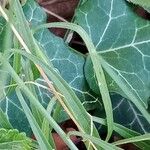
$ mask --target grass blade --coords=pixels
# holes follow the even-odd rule
[[[87,134],[82,133],[75,131],[71,131],[68,133],[68,137],[69,136],[73,135],[83,137],[83,140],[89,140],[93,142],[94,144],[98,145],[102,148],[106,150],[122,150],[122,149],[113,145],[109,143],[107,143],[107,142],[95,137],[91,136]]]
[[[73,91],[63,79],[59,76],[59,83],[58,80],[58,74],[56,78],[54,74],[53,75],[53,79],[49,74],[49,76],[52,80],[54,82],[55,79],[55,86],[61,90],[65,99],[64,98],[67,107],[65,108],[67,108],[71,111],[70,116],[74,116],[72,117],[71,117],[76,124],[77,124],[78,128],[84,132],[90,132],[90,120],[85,109],[82,105],[80,101]],[[4,17],[10,24],[12,29],[16,36],[27,52],[31,53],[32,52],[33,47],[31,47],[31,52],[30,51],[28,47],[24,41],[24,38],[28,38],[28,36],[33,36],[32,37],[33,39],[29,42],[33,43],[34,47],[34,49],[38,50],[40,55],[39,54],[41,60],[43,60],[48,66],[52,66],[50,62],[46,60],[42,53],[42,51],[38,46],[38,45],[33,37],[34,36],[30,34],[27,36],[23,35],[23,40],[17,31],[14,24],[11,22],[7,15],[1,7],[0,6],[0,11],[1,11]],[[15,8],[20,11],[22,11],[22,9],[18,1],[19,0],[15,0],[13,3],[15,4]],[[94,126],[93,134],[94,136],[99,137],[99,135],[95,127]],[[55,68],[51,68],[52,72],[56,74],[56,73],[53,69]],[[22,16],[18,16],[19,19]],[[60,81],[61,83],[61,89],[60,86]],[[17,15],[20,13],[18,12],[16,15]],[[21,21],[25,21],[27,20],[23,20]],[[24,14],[22,13],[21,13],[22,15]],[[65,88],[65,93],[64,91]],[[16,1],[16,5],[15,3]]]
[[[107,142],[111,136],[111,135],[113,131],[113,114],[111,101],[107,85],[105,78],[105,77],[101,64],[101,60],[100,62],[99,56],[96,51],[96,49],[88,35],[83,28],[75,24],[71,23],[60,22],[58,23],[49,23],[42,25],[38,26],[34,31],[35,32],[43,28],[51,28],[55,27],[60,28],[66,28],[75,31],[81,36],[85,43],[89,52],[91,59],[93,63],[93,65],[95,72],[98,84],[102,98],[106,114],[107,123],[108,129],[108,133],[106,138]]]
[[[137,98],[130,90],[126,85],[118,76],[119,75],[114,72],[114,71],[105,60],[101,57],[100,57],[103,67],[106,71],[117,84],[122,90],[126,95],[135,105],[147,120],[150,124],[150,115],[143,104],[143,103],[140,102]]]
[[[137,136],[140,136],[140,134],[123,126],[119,124],[115,123],[114,124],[114,131],[115,131],[124,138],[129,138]],[[132,143],[134,144],[138,147],[142,149],[144,148],[146,149],[150,149],[150,144],[146,142],[141,141],[137,143]],[[106,125],[106,120],[101,118],[92,116],[92,120],[95,122],[99,123],[106,126],[107,124]]]
[[[120,145],[130,143],[140,142],[143,141],[150,140],[150,134],[145,134],[143,135],[142,135],[130,138],[117,141],[118,142],[113,142],[114,145]],[[144,148],[145,148],[145,147],[144,146]]]
[[[42,124],[42,131],[46,138],[46,140],[47,138],[49,142],[56,150],[55,145],[52,135],[52,128],[49,124],[49,121],[45,118],[44,117]],[[54,96],[50,101],[47,107],[47,111],[49,114],[50,115],[51,115],[53,108],[56,102],[56,98]]]
[[[50,124],[60,136],[63,140],[68,146],[69,147],[73,150],[77,150],[77,149],[73,142],[68,138],[67,137],[65,133],[64,132],[55,121],[47,112],[44,108],[35,97],[24,83],[16,73],[8,62],[5,59],[4,63],[5,65],[5,69],[8,70],[9,70],[11,76],[12,76],[23,92],[28,98],[33,105],[39,110],[44,117],[48,120]]]
[[[22,106],[25,113],[29,122],[33,132],[39,144],[40,148],[45,150],[49,150],[53,149],[52,147],[48,142],[46,138],[42,132],[40,128],[33,115],[32,114],[31,110],[30,109],[24,99],[22,95],[20,90],[18,89],[20,88],[16,88],[16,93],[21,104],[21,106]]]
[[[91,124],[90,118],[85,109],[78,98],[73,91],[68,85],[68,83],[62,79],[60,75],[50,66],[41,61],[42,60],[33,55],[29,54],[28,53],[24,51],[15,50],[13,51],[21,54],[29,59],[35,63],[41,66],[48,76],[52,80],[54,85],[56,85],[57,88],[63,96],[64,97],[64,101],[66,105],[76,120],[79,124],[78,128],[82,131],[90,134],[91,128],[90,124]],[[97,130],[94,125],[93,130],[93,134],[95,137],[99,137],[99,134]]]

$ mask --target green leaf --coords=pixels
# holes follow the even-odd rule
[[[148,12],[150,12],[150,1],[148,0],[127,0],[127,1],[132,3],[135,4],[136,4],[142,7]]]
[[[116,132],[124,138],[126,138],[124,139],[130,138],[141,135],[140,133],[139,135],[139,133],[125,127],[119,124],[115,123],[114,124],[114,131]],[[149,141],[143,141],[145,142],[141,141],[137,143],[132,143],[134,144],[138,147],[142,149],[145,148],[143,149],[148,149],[150,148],[149,143]],[[107,125],[106,122],[106,120],[101,118],[92,116],[94,122],[99,123],[105,126]]]
[[[25,133],[19,133],[18,130],[14,129],[7,130],[3,128],[1,128],[0,131],[0,149],[7,149],[11,150],[11,149],[13,150],[13,148],[17,148],[21,150],[21,149],[24,150],[31,150],[31,146],[32,142],[28,137],[26,137]]]
[[[127,128],[137,132],[138,133],[142,134],[146,133],[150,133],[150,124],[145,118],[143,115],[132,102],[116,93],[111,93],[111,97],[113,110],[114,122],[119,124]],[[96,109],[98,110],[94,112],[94,115],[102,117],[105,117],[102,114],[104,113],[104,109],[102,110],[100,110]],[[125,138],[127,138],[126,136]]]
[[[95,71],[97,80],[99,84],[98,84],[101,91],[101,94],[105,109],[105,110],[107,109],[106,113],[108,125],[108,135],[106,139],[107,140],[109,139],[113,130],[113,124],[112,126],[113,120],[112,108],[111,103],[109,93],[106,82],[103,70],[101,65],[99,65],[99,57],[93,44],[87,33],[79,26],[75,24],[71,23],[62,23],[64,22],[58,23],[58,22],[56,23],[48,23],[40,26],[36,28],[34,32],[44,28],[51,27],[49,28],[55,27],[60,28],[64,28],[69,29],[75,31],[81,36],[85,43],[87,47],[93,63],[93,67]]]
[[[83,138],[83,140],[91,140],[94,144],[99,145],[102,149],[117,150],[123,150],[123,149],[113,145],[109,143],[107,143],[107,142],[95,137],[89,135],[84,133],[81,133],[77,131],[70,131],[68,134],[69,136],[74,135],[79,136]]]
[[[83,70],[85,62],[85,57],[81,54],[75,51],[66,45],[62,39],[54,35],[47,29],[44,29],[35,34],[35,38],[36,38],[39,44],[43,49],[48,58],[52,63],[56,69],[60,74],[69,84],[76,93],[77,94],[79,98],[87,108],[87,109],[91,109],[95,108],[93,106],[96,101],[97,97],[94,97],[94,95],[91,91],[85,79]],[[31,1],[28,1],[24,7],[24,10],[26,17],[32,26],[33,30],[35,25],[36,26],[46,22],[46,18],[45,14],[41,8],[34,1],[30,0]]]
[[[148,0],[126,0],[135,4],[137,4],[143,7],[150,7],[150,1]]]
[[[69,83],[72,88],[76,93],[84,106],[89,110],[93,109],[98,106],[100,107],[101,105],[98,101],[97,95],[93,94],[88,85],[84,76],[84,72],[83,69],[85,62],[85,58],[83,55],[76,52],[67,46],[62,39],[53,35],[48,29],[44,29],[36,34],[35,37],[36,37],[38,41],[40,46],[43,48],[45,53],[48,57],[53,63],[56,68],[57,72],[59,72],[62,77]],[[18,129],[19,131],[23,131],[27,133],[29,136],[32,133],[26,117],[21,106],[15,93],[16,92],[12,92],[11,95],[8,96],[0,102],[0,106],[6,114],[13,127]],[[46,15],[39,5],[37,4],[32,0],[28,0],[23,8],[25,14],[27,19],[32,27],[33,28],[44,22],[46,22]],[[38,98],[42,105],[46,108],[52,96],[47,89],[44,89],[38,85],[41,84],[45,83],[43,82],[45,81],[40,78],[39,78],[35,81],[36,83],[34,84],[38,84],[36,87],[36,92],[38,96]],[[61,111],[62,116],[61,114],[57,119],[60,123],[68,118],[63,109]]]
[[[150,140],[150,134],[148,134],[150,133],[138,136],[133,137],[126,139],[122,139],[124,140],[117,141],[112,144],[116,145],[121,145],[129,143],[134,143],[143,141],[147,141]]]
[[[130,101],[124,98],[119,95],[115,94],[111,94],[112,103],[113,107],[114,120],[115,122],[120,124],[139,133],[143,134],[145,133],[149,133],[150,131],[150,125],[144,117],[139,111],[134,104]]]
[[[16,92],[12,92],[12,94],[11,95],[6,97],[6,99],[2,99],[0,102],[0,106],[3,111],[5,112],[6,116],[13,127],[13,128],[17,129],[21,132],[27,132],[25,133],[29,136],[31,136],[32,131],[31,133],[31,131],[30,126],[25,115],[20,103],[15,93]]]
[[[82,4],[86,2],[88,0],[80,0],[80,4]]]
[[[102,1],[98,0],[94,2],[90,0],[80,6],[76,13],[76,22],[82,26],[89,34],[93,41],[99,53],[108,64],[111,69],[117,74],[116,78],[119,78],[137,98],[146,108],[147,106],[148,99],[150,95],[150,88],[149,75],[150,71],[149,64],[149,58],[150,54],[149,51],[150,37],[149,33],[150,29],[149,27],[150,25],[149,21],[147,21],[137,16],[134,12],[132,8],[128,6],[124,0],[116,1],[118,0],[110,0]],[[92,80],[96,77],[95,76],[92,70],[93,67],[91,66],[90,59],[87,59],[85,70],[86,77],[89,84],[92,89],[98,94],[98,87],[96,81]],[[109,90],[120,94],[123,96],[128,97],[116,84],[108,75],[107,80],[109,84]]]
[[[52,146],[54,149],[55,145],[52,132],[52,128],[49,124],[48,120],[45,118],[43,119],[42,128],[41,126],[42,131],[46,138]],[[56,100],[58,100],[54,97],[52,98],[51,99],[51,100],[48,105],[46,109],[49,114],[51,115],[52,112],[54,108],[55,103],[56,105]],[[54,120],[55,120],[55,119],[53,116]]]
[[[54,129],[60,136],[63,140],[68,146],[70,148],[74,150],[76,150],[77,149],[73,142],[69,139],[67,138],[65,133],[55,121],[47,112],[41,104],[37,100],[37,99],[30,90],[24,83],[20,77],[17,74],[8,61],[4,61],[4,58],[1,57],[2,61],[5,65],[6,66],[6,70],[10,70],[10,73],[11,75],[18,84],[20,88],[21,88],[23,92],[28,98],[31,103],[32,104],[40,111],[43,116],[44,117],[48,120],[50,124]],[[61,77],[60,79],[57,73],[49,66],[45,67],[45,63],[42,63],[41,59],[38,59],[34,56],[28,53],[24,53],[28,56],[29,59],[34,59],[31,61],[33,61],[37,64],[41,63],[40,64],[42,68],[44,67],[46,71],[51,77],[57,79],[52,81],[59,82],[60,84],[66,84],[58,81],[60,80],[63,81],[63,80]],[[95,132],[94,136],[95,135],[98,133],[96,132],[98,131],[94,130]],[[80,105],[81,108],[84,108],[82,107],[84,106]],[[57,86],[60,88],[63,86],[59,86]],[[72,95],[69,95],[69,92],[68,95],[72,97]],[[73,92],[74,96],[75,98],[75,94]],[[80,109],[84,111],[86,110],[82,109]],[[65,86],[63,89],[65,90]],[[82,117],[85,119],[87,118]],[[71,89],[70,92],[72,92]],[[56,85],[58,85],[57,83]],[[72,100],[71,102],[73,102]]]
[[[12,43],[12,32],[8,23],[6,23],[4,19],[1,16],[0,18],[0,52],[5,52],[3,51],[7,52],[11,47]],[[0,85],[0,99],[4,97],[5,97],[4,91],[6,90],[4,88],[5,86],[8,82],[8,78],[9,76],[7,72],[4,72],[2,71],[5,66],[1,65],[0,66],[0,78],[1,76]]]
[[[48,141],[48,138],[47,140],[45,135],[44,137],[44,135],[38,124],[35,119],[34,116],[33,116],[31,111],[24,99],[21,92],[19,88],[17,88],[16,91],[16,93],[21,104],[27,117],[33,132],[39,144],[40,148],[41,149],[48,150],[52,149],[52,147]]]
[[[41,45],[45,51],[46,54],[52,62],[54,66],[59,73],[69,84],[76,93],[81,101],[87,109],[92,109],[92,104],[94,108],[94,103],[97,102],[96,97],[94,97],[94,95],[91,91],[85,79],[83,69],[85,61],[85,58],[81,55],[70,49],[64,43],[62,39],[58,38],[53,35],[46,29],[36,34],[36,37]]]
[[[49,92],[47,85],[46,85],[44,80],[41,78],[39,78],[35,81],[36,85],[35,87],[39,102],[46,108],[47,108],[48,104],[53,96],[54,96],[53,94]],[[60,108],[59,114],[62,114],[56,117],[59,117],[55,120],[58,120],[59,124],[60,123],[68,119],[68,115],[67,115],[62,107],[61,105],[61,110]],[[55,111],[55,107],[53,107],[53,111]]]
[[[33,25],[31,26],[36,26],[44,22],[46,22],[47,18],[47,16],[43,9],[33,0],[27,0],[26,4],[23,6],[23,10],[27,20]]]
[[[14,128],[18,129],[20,132],[24,132],[29,136],[33,135],[32,134],[31,128],[29,124],[25,114],[21,105],[19,101],[15,91],[14,91],[4,99],[1,99],[0,103],[0,107],[4,112],[9,121],[13,127]],[[46,108],[50,100],[53,96],[49,91],[47,85],[45,85],[45,81],[42,79],[40,78],[35,81],[36,87],[35,85],[35,89],[38,97],[38,99],[42,105]],[[64,111],[62,108],[60,112],[63,115],[59,115],[59,118],[56,118],[60,121],[58,122],[62,122],[67,119],[68,119],[68,117]],[[0,122],[0,126],[1,124],[2,119]]]
[[[1,42],[0,47],[0,52],[4,51],[3,50],[3,43],[2,45],[4,38],[3,37],[5,33],[6,26],[6,22],[4,18],[0,16],[0,44]]]
[[[6,116],[0,107],[0,127],[3,128],[8,129],[12,129],[12,126],[8,120]]]

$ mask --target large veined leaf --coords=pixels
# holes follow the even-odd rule
[[[150,125],[147,121],[135,106],[132,102],[126,99],[119,95],[112,93],[114,94],[111,94],[113,108],[114,120],[115,122],[120,124],[128,128],[136,131],[142,134],[150,132]]]
[[[11,40],[12,35],[10,31],[9,33],[9,29],[10,29],[4,18],[0,16],[0,52],[4,52],[4,48],[5,50],[10,48],[12,43],[11,44],[12,38]],[[3,72],[3,68],[6,66],[3,66],[1,63],[0,66],[0,78],[1,76],[0,85],[0,99],[4,98],[5,97],[4,90],[5,92],[4,88],[6,83],[8,83],[8,73],[4,71]],[[8,37],[9,35],[9,39]]]
[[[144,8],[146,11],[150,12],[150,1],[148,0],[127,0],[127,1],[140,6]]]
[[[150,38],[149,32],[150,30],[150,22],[143,19],[137,16],[133,8],[128,5],[128,3],[123,0],[118,1],[116,0],[108,0],[102,1],[98,0],[94,1],[94,2],[90,0],[85,3],[77,10],[76,15],[76,22],[82,26],[89,34],[98,52],[108,64],[114,71],[118,76],[128,87],[132,92],[137,97],[139,101],[147,107],[147,102],[150,95],[150,84],[149,75],[150,71],[149,62],[150,52],[149,54]],[[87,59],[85,70],[87,80],[91,88],[98,94],[98,89],[95,79],[94,81],[95,76],[91,66],[90,59]],[[126,95],[118,87],[113,80],[107,76],[107,80],[109,84],[109,90],[120,94],[124,96]]]
[[[84,76],[84,72],[83,70],[85,61],[85,57],[83,55],[76,52],[67,46],[61,38],[57,37],[51,33],[48,29],[44,29],[35,34],[35,37],[40,45],[43,49],[45,53],[51,61],[56,69],[60,74],[69,84],[76,92],[82,102],[85,104],[90,100],[89,104],[90,103],[94,102],[96,99],[90,94],[90,90]],[[25,6],[24,8],[25,14],[30,23],[34,26],[41,23],[46,22],[46,19],[44,15],[45,13],[43,15],[40,15],[40,12],[43,13],[41,8],[33,1],[29,0]],[[42,17],[40,16],[44,16],[44,19],[40,21]],[[37,17],[32,17],[35,15]],[[41,9],[40,10],[40,11],[37,10]],[[32,16],[30,15],[33,14]]]
[[[149,89],[150,85],[149,78],[149,58],[150,54],[149,51],[150,37],[148,33],[150,29],[149,21],[144,20],[136,15],[133,7],[123,0],[118,1],[116,0],[111,0],[99,1],[101,0],[92,1],[90,0],[83,4],[79,8],[76,12],[76,22],[80,25],[87,31],[93,42],[98,52],[107,63],[114,71],[118,76],[115,78],[119,78],[123,83],[127,85],[130,90],[137,97],[139,101],[147,107],[147,103],[150,95],[150,91]],[[133,103],[129,102],[123,98],[117,98],[117,95],[112,97],[112,100],[114,112],[114,120],[132,129],[142,133],[149,132],[148,123],[144,118],[141,113],[137,110]],[[88,57],[86,63],[85,68],[85,72],[87,80],[91,88],[97,93],[99,93],[90,57]],[[105,72],[106,77],[109,89],[109,91],[121,94],[123,97],[127,97],[110,76]],[[122,113],[125,116],[130,113],[131,115],[127,117],[129,118],[123,117]]]
[[[28,122],[23,110],[19,101],[18,100],[17,96],[16,95],[14,91],[10,96],[7,96],[4,100],[3,98],[0,102],[0,106],[5,113],[8,119],[13,127],[13,128],[17,129],[22,132],[26,132],[29,137],[32,134],[29,123]]]
[[[72,50],[67,47],[64,43],[62,39],[54,37],[48,30],[43,30],[43,31],[36,34],[36,37],[38,41],[41,45],[45,51],[45,52],[47,55],[51,60],[53,64],[61,75],[70,85],[76,92],[82,102],[86,104],[87,103],[88,105],[88,100],[91,104],[92,100],[91,102],[92,98],[95,102],[96,99],[90,95],[90,91],[87,84],[84,76],[83,69],[85,61],[85,58],[81,55],[78,54]]]
[[[5,25],[5,21],[1,16],[0,18],[0,42],[1,44],[3,40],[2,39],[2,35],[4,31]],[[4,82],[2,79],[0,82],[0,91],[1,95],[0,93],[0,98],[4,97],[3,90]],[[0,65],[0,76],[2,76],[4,74],[1,70],[2,69]],[[2,47],[0,44],[0,52],[2,52]]]
[[[35,34],[35,37],[47,56],[52,62],[56,69],[61,75],[70,85],[74,90],[82,102],[82,103],[88,110],[91,109],[95,108],[98,102],[97,97],[93,96],[94,95],[92,91],[90,89],[85,79],[84,75],[84,71],[85,57],[82,55],[76,52],[70,48],[65,44],[61,38],[57,37],[51,33],[48,29],[44,29]],[[6,114],[9,120],[13,127],[18,129],[18,130],[26,132],[29,135],[31,135],[31,130],[28,122],[21,106],[16,96],[15,92],[12,92],[10,96],[9,94],[5,99],[1,100],[0,105],[0,106]],[[42,23],[46,22],[46,15],[44,11],[39,7],[39,5],[32,0],[28,0],[23,8],[26,17],[29,22],[33,28],[38,25]],[[50,100],[52,96],[48,91],[48,90],[41,87],[40,84],[44,82],[45,81],[40,78],[35,81],[37,82],[36,91],[38,98],[42,105],[46,107]],[[63,121],[66,117],[64,118],[65,115],[61,115],[60,121]],[[63,110],[62,111],[65,113]]]
[[[126,127],[141,134],[149,133],[150,131],[150,124],[148,122],[137,108],[132,102],[118,94],[114,93],[110,93],[111,98],[112,102],[113,112],[114,122]],[[98,116],[104,118],[105,116],[104,110],[100,110],[97,108],[94,113],[95,116]],[[106,132],[104,128],[103,129],[101,124],[98,124],[97,127],[99,129],[100,133],[104,133]]]
[[[53,94],[49,92],[47,85],[46,85],[44,80],[42,78],[38,78],[36,81],[37,84],[35,88],[36,89],[36,93],[38,93],[38,99],[42,105],[43,105],[46,109],[48,105],[47,105],[50,101],[50,99],[54,96]],[[62,108],[60,111],[61,115],[57,117],[60,117],[56,119],[60,122],[58,123],[60,123],[69,118],[68,117],[68,116]],[[43,88],[39,86],[41,85],[45,86]],[[55,109],[56,108],[52,109],[55,110]],[[55,108],[55,105],[54,106]]]

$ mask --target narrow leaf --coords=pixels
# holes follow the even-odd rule
[[[31,112],[30,109],[26,103],[19,89],[17,87],[16,92],[16,93],[21,104],[24,110],[30,124],[34,134],[38,142],[41,149],[47,150],[51,150],[52,148],[50,144],[48,142],[46,138],[43,134],[39,126]]]

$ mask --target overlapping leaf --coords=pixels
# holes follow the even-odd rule
[[[144,7],[150,7],[150,1],[148,0],[126,0],[135,4],[137,4]]]
[[[150,95],[150,84],[149,75],[150,71],[149,62],[150,52],[149,54],[150,38],[149,32],[150,30],[150,22],[143,19],[137,16],[132,7],[131,7],[123,0],[118,1],[116,0],[109,0],[103,1],[98,0],[94,1],[89,1],[83,5],[79,8],[76,14],[76,20],[80,25],[86,29],[93,41],[98,51],[103,57],[107,62],[110,67],[116,72],[121,79],[130,89],[138,98],[145,106],[147,106],[147,102]],[[90,59],[88,59],[86,65],[85,70],[87,79],[90,86],[93,90],[94,89],[96,93],[97,91],[96,81],[95,84],[93,78],[95,78],[91,66]],[[110,83],[109,86],[110,91],[114,91],[123,94],[113,81],[111,82],[109,78]]]
[[[127,0],[127,1],[132,3],[136,5],[138,5],[142,7],[148,12],[150,12],[150,1],[148,0]]]
[[[0,17],[0,44],[1,42],[0,47],[0,52],[2,52],[2,45],[3,39],[3,35],[5,31],[6,23],[4,19],[5,18]]]
[[[119,76],[117,76],[123,83],[127,85],[128,89],[137,97],[139,101],[147,107],[147,103],[150,95],[150,65],[149,67],[150,55],[149,51],[150,43],[150,34],[149,36],[150,28],[150,22],[143,19],[136,15],[133,7],[123,0],[107,0],[103,1],[99,0],[94,1],[90,0],[80,6],[80,7],[76,12],[76,22],[80,25],[87,31],[93,42],[98,52],[103,58],[107,63],[107,65]],[[118,122],[124,125],[142,133],[149,132],[149,125],[142,115],[138,111],[132,103],[120,98],[116,100],[117,99],[112,99],[114,106],[114,112],[115,114],[114,119]],[[94,92],[99,93],[90,57],[88,57],[86,63],[85,68],[85,72],[87,80],[91,88]],[[111,77],[105,72],[109,89],[111,93],[112,92],[118,93],[125,97],[127,96],[123,92]],[[124,121],[126,122],[122,122],[122,118],[121,113],[125,115],[131,114],[130,119],[129,116]]]
[[[128,128],[136,131],[142,134],[150,132],[150,125],[139,111],[132,102],[124,98],[119,95],[113,93],[111,96],[112,100],[113,110],[114,116],[114,120],[115,122],[120,124]]]
[[[13,127],[14,128],[27,133],[27,135],[31,135],[31,130],[26,117],[20,103],[19,102],[17,97],[14,91],[11,95],[6,97],[6,99],[1,100],[0,105],[1,109],[2,108],[11,124]]]
[[[61,75],[70,85],[74,90],[82,102],[84,106],[88,109],[92,109],[96,106],[93,105],[97,103],[97,98],[92,95],[93,94],[90,89],[85,79],[84,74],[83,65],[84,67],[85,60],[84,56],[76,52],[70,48],[65,44],[61,38],[54,36],[48,29],[44,29],[35,34],[35,37],[47,56],[52,62],[56,69]],[[29,134],[30,136],[31,132],[28,122],[20,104],[16,96],[15,92],[13,92],[13,93],[0,102],[0,106],[5,112],[11,123],[13,127],[19,129],[20,131],[24,131]],[[27,19],[33,28],[38,25],[42,23],[46,22],[46,15],[42,9],[32,0],[28,0],[26,4],[23,8],[25,14]],[[36,91],[38,95],[38,97],[41,103],[46,107],[50,100],[51,96],[51,94],[45,89],[40,86],[41,82],[43,84],[44,80],[40,78],[35,81],[37,82],[39,86],[36,86]],[[64,119],[62,114],[62,118],[60,118],[60,121]]]
[[[76,52],[67,46],[61,38],[57,37],[51,33],[48,29],[44,29],[35,34],[35,37],[43,49],[45,53],[51,61],[56,69],[60,74],[69,84],[76,92],[83,103],[88,103],[89,100],[91,101],[89,103],[91,103],[93,99],[94,101],[96,100],[90,93],[90,91],[85,79],[83,69],[85,61],[85,59],[83,55]],[[28,2],[24,8],[25,14],[27,17],[29,21],[33,26],[33,29],[35,25],[40,24],[46,21],[45,17],[44,14],[40,15],[40,12],[43,13],[41,8],[35,3],[31,0],[32,1],[28,1]],[[44,19],[41,20],[41,18],[45,18]],[[42,17],[40,16],[44,16],[44,17]],[[32,16],[30,15],[33,14]],[[33,16],[35,15],[36,17]]]

